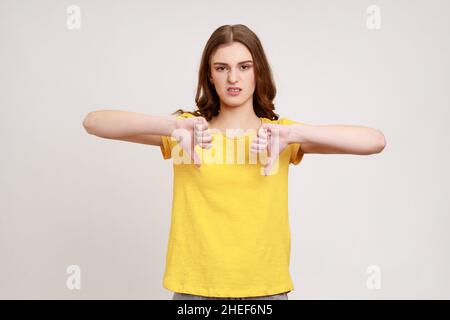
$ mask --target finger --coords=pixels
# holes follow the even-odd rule
[[[194,131],[198,131],[202,129],[202,126],[204,123],[201,117],[196,117],[194,123]]]
[[[197,136],[196,139],[196,143],[198,144],[202,144],[211,143],[212,141],[212,137],[210,136]]]
[[[200,145],[205,142],[209,142],[209,138],[204,136],[203,135],[201,131],[198,131],[194,130],[194,144],[196,145]]]
[[[205,149],[211,149],[212,147],[212,143],[207,143],[205,144],[201,144],[200,146]]]
[[[264,168],[264,172],[266,176],[269,175],[270,172],[277,158],[277,156],[272,156],[274,157],[269,157],[268,163],[266,164]]]
[[[271,168],[271,165],[269,164],[265,166],[264,167],[264,174],[266,177],[269,173]]]
[[[186,146],[182,146],[183,154],[186,154],[188,158],[189,158],[191,162],[194,161],[192,153],[191,149],[190,151],[191,148],[187,148]],[[183,162],[184,164],[184,161]]]
[[[202,123],[195,123],[195,127],[196,131],[202,131],[206,129],[206,125],[205,125]]]
[[[196,125],[198,125],[200,129],[206,129],[210,126],[209,125],[207,121],[204,117],[197,117],[196,120]]]
[[[183,154],[185,154],[190,160],[190,162],[195,164],[198,169],[201,165],[201,161],[196,152],[195,151],[195,145],[192,145],[192,143],[186,143],[188,144],[183,143],[182,146]]]
[[[258,137],[256,140],[257,143],[260,144],[265,144],[269,141],[267,140],[269,139],[265,138]]]
[[[207,143],[208,143],[212,142],[213,138],[212,135],[208,134],[204,135],[196,135],[195,140],[196,144]]]
[[[202,134],[204,127],[207,127],[207,122],[205,118],[201,117],[197,117],[195,123],[194,128],[194,132],[195,138],[194,136],[195,141],[194,145],[199,144],[202,148],[202,143],[203,139]],[[191,155],[191,159],[193,159],[194,163],[197,168],[201,168],[201,160],[198,156],[195,150],[196,149],[193,149]]]
[[[198,156],[195,150],[193,150],[191,154],[192,155],[191,158],[193,161],[196,167],[199,168],[201,167],[201,160]]]
[[[195,138],[198,139],[198,137],[206,138],[207,139],[202,141],[204,142],[207,141],[208,143],[209,139],[212,139],[211,133],[208,127],[206,120],[205,119],[206,124],[204,123],[196,123],[195,126],[194,135],[195,133]],[[201,140],[195,140],[199,142],[196,143],[201,143]]]
[[[258,138],[267,138],[268,133],[267,128],[265,128],[261,127],[258,132]]]
[[[255,142],[251,145],[250,150],[250,152],[255,153],[263,152],[267,148],[267,144],[259,144]]]
[[[255,143],[257,143],[257,137],[254,137],[252,140],[250,147],[250,152],[254,153],[255,151],[253,147],[254,147]]]
[[[201,117],[197,117],[197,123],[199,123],[203,124],[208,125],[208,124],[207,120],[203,117],[199,116]]]
[[[212,144],[210,143],[201,143],[203,144],[199,144],[201,148],[206,149],[210,149],[212,148]]]
[[[267,144],[260,144],[256,143],[252,145],[252,148],[256,150],[265,150],[267,148]]]
[[[273,127],[272,124],[269,124],[265,123],[265,125],[264,123],[260,129],[264,131],[265,133],[269,135]]]

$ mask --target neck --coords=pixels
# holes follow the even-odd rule
[[[223,130],[230,129],[242,129],[246,130],[251,128],[255,129],[259,127],[261,123],[261,121],[255,113],[253,109],[252,99],[248,99],[250,100],[240,106],[228,106],[221,102],[219,114],[210,121],[210,126],[218,128]]]

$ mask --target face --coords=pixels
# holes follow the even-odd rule
[[[210,80],[214,86],[220,98],[222,105],[233,106],[239,106],[248,103],[252,103],[253,94],[255,89],[255,80],[253,60],[250,52],[247,47],[239,42],[234,42],[230,44],[225,44],[218,47],[211,57],[210,64],[211,72],[211,76]],[[237,87],[241,89],[239,92],[229,92],[228,87]]]

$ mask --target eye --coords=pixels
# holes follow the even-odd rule
[[[245,70],[249,69],[250,67],[251,69],[251,65],[242,65],[241,67]],[[223,67],[219,67],[215,68],[217,71],[221,71],[225,68]]]

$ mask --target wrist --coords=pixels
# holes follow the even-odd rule
[[[179,120],[174,116],[169,116],[165,118],[166,122],[165,122],[167,126],[168,129],[165,130],[168,130],[169,136],[172,135],[173,131],[177,129],[178,129],[178,122]]]
[[[182,126],[180,126],[180,121],[182,121],[181,119],[173,118],[172,117],[172,122],[171,127],[173,130],[178,129]]]
[[[299,124],[292,124],[287,127],[289,128],[288,135],[288,142],[289,144],[298,143],[302,143],[304,142],[303,133],[304,126]]]

